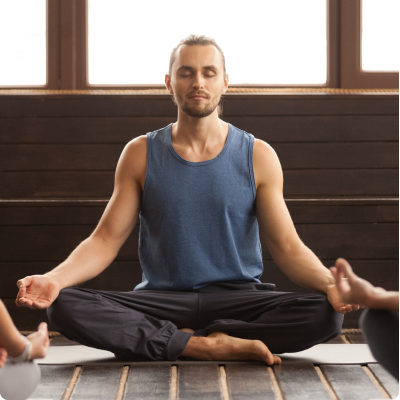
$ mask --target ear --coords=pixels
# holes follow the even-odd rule
[[[173,94],[173,92],[171,84],[171,80],[168,74],[166,74],[165,77],[165,84],[167,89],[172,96]]]
[[[229,82],[229,76],[230,75],[226,74],[224,80],[224,84],[222,92],[222,94],[225,94],[227,90]]]

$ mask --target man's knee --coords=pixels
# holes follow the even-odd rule
[[[54,302],[50,306],[47,310],[47,315],[50,323],[53,329],[57,331],[61,331],[63,327],[70,322],[70,319],[73,313],[74,293],[74,289],[70,288],[65,288],[60,291],[58,296]]]
[[[334,310],[327,297],[325,294],[320,294],[319,297],[320,304],[319,305],[318,310],[313,320],[313,329],[315,333],[320,337],[321,342],[327,341],[337,336],[341,333],[344,315]]]

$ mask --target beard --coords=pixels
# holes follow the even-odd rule
[[[212,99],[210,99],[208,103],[204,106],[200,105],[201,104],[195,105],[189,105],[189,101],[186,99],[178,98],[173,95],[173,99],[176,105],[181,108],[183,112],[189,116],[197,118],[203,118],[209,116],[217,107],[220,102],[221,96],[218,96]]]

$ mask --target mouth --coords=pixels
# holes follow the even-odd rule
[[[189,98],[197,101],[205,100],[204,99],[206,98],[203,96],[193,96]]]

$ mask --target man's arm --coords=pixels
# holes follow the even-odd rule
[[[326,292],[327,288],[335,282],[329,270],[325,268],[312,251],[303,244],[297,233],[283,197],[283,174],[279,160],[274,150],[267,144],[260,140],[255,140],[253,158],[255,177],[258,185],[256,199],[257,215],[261,235],[267,244],[273,258],[284,273],[292,280],[300,285]]]
[[[119,250],[132,231],[136,223],[141,205],[142,188],[139,179],[145,175],[147,162],[146,145],[146,136],[141,136],[128,143],[122,153],[116,169],[114,192],[96,228],[89,238],[80,243],[65,261],[44,276],[38,275],[26,277],[16,283],[20,289],[16,301],[17,305],[22,305],[34,308],[48,308],[58,295],[59,290],[91,279],[107,268],[117,255]]]
[[[283,174],[279,160],[274,150],[265,142],[255,139],[253,155],[253,162],[255,178],[257,186],[256,204],[257,214],[261,236],[267,244],[272,256],[279,267],[291,280],[300,285],[318,290],[327,293],[331,303],[337,311],[342,312],[350,311],[360,308],[357,306],[345,305],[339,302],[335,287],[335,281],[330,272],[320,261],[317,257],[300,239],[297,233],[283,197]]]

